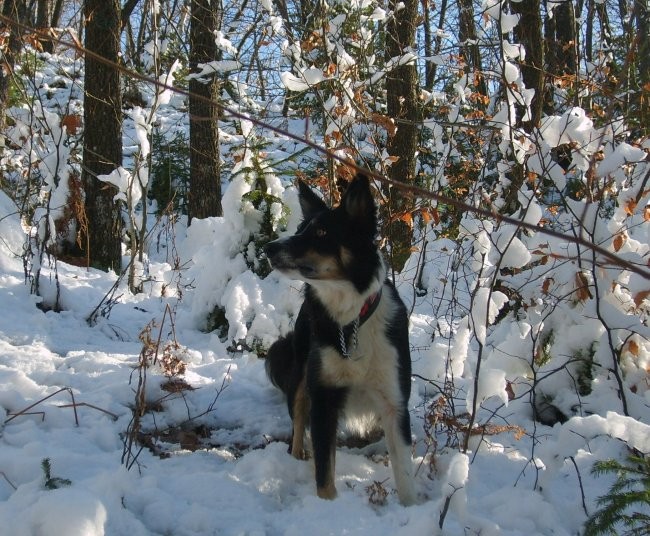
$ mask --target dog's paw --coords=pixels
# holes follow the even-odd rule
[[[303,461],[308,459],[308,455],[306,451],[303,449],[291,449],[290,447],[289,451],[294,458],[298,460],[303,460]]]
[[[407,481],[400,482],[397,487],[399,502],[404,506],[411,506],[419,503],[419,499],[417,490],[413,481],[411,480],[405,480]]]
[[[332,484],[323,487],[317,488],[317,494],[319,498],[329,500],[334,500],[337,496],[337,492],[335,486]]]

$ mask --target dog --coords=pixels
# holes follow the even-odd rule
[[[358,174],[349,184],[336,208],[330,209],[316,193],[303,182],[299,182],[299,199],[303,220],[294,235],[267,243],[264,249],[272,268],[291,278],[304,281],[304,299],[292,332],[273,343],[267,354],[265,366],[270,381],[285,393],[294,431],[289,449],[294,458],[305,459],[304,439],[306,427],[310,427],[317,493],[321,499],[334,499],[337,495],[335,484],[335,451],[339,419],[362,428],[368,424],[380,424],[384,432],[400,502],[404,505],[414,504],[416,500],[411,453],[411,433],[408,406],[411,382],[411,368],[407,311],[394,286],[387,278],[387,267],[375,241],[377,229],[377,212],[367,176]]]

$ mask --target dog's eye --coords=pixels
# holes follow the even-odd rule
[[[316,236],[320,238],[324,237],[327,235],[327,231],[325,229],[321,228],[317,228],[315,231]]]

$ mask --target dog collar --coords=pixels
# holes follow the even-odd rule
[[[355,320],[343,327],[339,326],[339,349],[344,358],[350,358],[352,350],[356,348],[358,343],[358,331],[360,327],[376,310],[379,304],[382,292],[383,284],[377,292],[368,297],[364,303],[360,311],[358,316]],[[347,340],[351,339],[350,347],[348,347]]]
[[[359,314],[359,318],[360,324],[363,324],[374,312],[377,308],[381,297],[383,284],[376,293],[367,298],[362,307]]]

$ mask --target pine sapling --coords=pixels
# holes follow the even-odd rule
[[[629,456],[626,464],[613,459],[596,462],[591,470],[593,474],[599,476],[605,474],[617,473],[617,479],[606,494],[597,499],[597,503],[601,508],[590,517],[585,526],[585,536],[595,536],[605,534],[625,536],[633,536],[650,535],[650,458],[641,456]]]
[[[56,477],[51,476],[51,464],[49,458],[44,458],[41,463],[41,466],[44,473],[44,485],[45,489],[52,490],[57,489],[64,486],[70,486],[72,482],[68,479]]]

